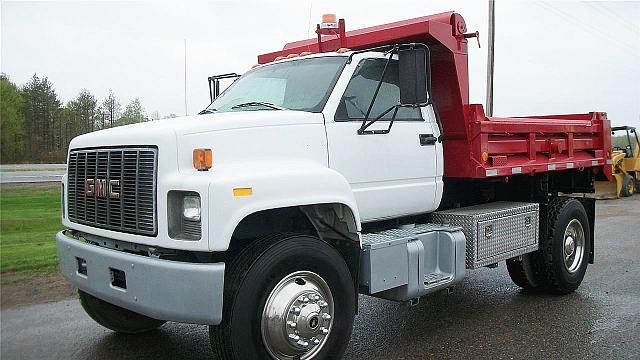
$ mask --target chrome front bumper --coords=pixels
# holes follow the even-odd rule
[[[105,301],[156,319],[188,323],[211,325],[220,324],[222,316],[225,263],[201,264],[163,260],[109,249],[86,243],[59,232],[56,237],[61,272],[73,285],[84,291]]]

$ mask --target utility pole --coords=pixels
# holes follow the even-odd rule
[[[188,114],[187,101],[187,60],[186,41],[186,37],[184,40],[184,96],[185,116],[189,115]]]
[[[486,102],[486,116],[493,116],[493,97],[494,59],[495,26],[495,0],[489,0],[489,10],[488,33],[487,75]]]

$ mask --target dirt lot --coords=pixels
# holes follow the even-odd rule
[[[1,277],[2,286],[0,288],[0,303],[2,309],[10,308],[23,305],[28,305],[52,302],[75,297],[76,292],[60,274],[56,273],[51,274],[9,273],[3,273]]]

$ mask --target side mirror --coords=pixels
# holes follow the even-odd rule
[[[425,104],[427,101],[427,56],[426,49],[422,48],[402,49],[398,51],[399,66],[400,105],[410,105]]]

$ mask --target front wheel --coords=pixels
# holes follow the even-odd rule
[[[87,293],[80,290],[78,292],[81,305],[90,317],[99,324],[109,329],[119,333],[132,334],[147,332],[158,328],[163,325],[166,321],[157,320],[106,302]]]
[[[226,270],[223,317],[221,325],[210,327],[210,341],[215,354],[221,359],[312,359],[339,358],[345,350],[350,337],[355,313],[356,297],[354,285],[347,265],[337,250],[319,239],[301,235],[283,235],[254,241],[241,252]]]
[[[622,182],[621,196],[626,197],[628,197],[634,194],[636,186],[635,180],[632,176],[627,174],[628,175],[624,175]]]

